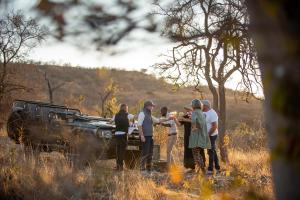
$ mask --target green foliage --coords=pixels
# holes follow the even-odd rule
[[[69,106],[67,107],[72,107],[82,109],[83,107],[84,101],[85,103],[86,97],[84,95],[80,95],[76,96],[75,95],[71,95],[70,97],[64,99],[64,105]]]
[[[98,75],[100,79],[107,79],[110,75],[110,70],[107,68],[103,67],[98,69],[97,70],[97,75]]]
[[[144,99],[139,99],[141,100],[138,100],[137,104],[135,106],[131,107],[129,107],[129,112],[136,115],[143,109],[144,101]]]
[[[107,117],[111,117],[117,113],[119,109],[118,102],[116,97],[112,97],[112,98],[108,100],[105,104],[106,113],[105,116]]]
[[[104,117],[112,117],[118,110],[118,102],[116,97],[116,93],[119,91],[118,86],[115,81],[114,82],[111,78],[108,84],[104,89],[104,92],[100,92],[101,104],[102,109],[101,110],[101,115]]]

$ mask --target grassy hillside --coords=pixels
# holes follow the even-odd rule
[[[151,75],[136,71],[129,71],[103,68],[93,69],[62,66],[42,66],[31,64],[15,64],[10,66],[10,70],[14,72],[14,79],[32,89],[30,93],[26,92],[14,94],[14,98],[43,101],[48,101],[48,91],[46,82],[44,78],[45,71],[53,86],[64,83],[64,86],[54,92],[54,102],[58,104],[67,104],[70,106],[80,107],[85,112],[92,114],[96,114],[100,106],[99,92],[103,91],[110,79],[114,80],[118,85],[119,89],[117,93],[117,98],[119,103],[127,103],[132,108],[137,108],[140,102],[146,99],[151,99],[159,106],[155,109],[158,113],[159,107],[167,105],[172,110],[182,111],[184,105],[189,104],[193,98],[200,98],[200,94],[191,88],[182,88],[175,91],[172,85],[167,83],[161,78],[159,79]],[[234,96],[233,90],[227,90],[227,99],[228,115],[227,120],[229,128],[232,128],[241,122],[245,122],[249,124],[253,124],[253,120],[261,119],[261,111],[262,107],[260,102],[254,99],[247,103]],[[212,99],[208,89],[205,85],[203,88],[203,98]]]

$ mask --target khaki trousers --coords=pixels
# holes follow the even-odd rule
[[[175,135],[170,135],[168,136],[167,145],[167,163],[170,164],[174,162],[174,160],[172,155],[172,151],[173,147],[176,143],[177,139],[177,134]]]

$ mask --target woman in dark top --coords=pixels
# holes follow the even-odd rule
[[[130,123],[129,123],[134,117],[134,116],[128,113],[128,107],[126,104],[122,104],[121,103],[119,112],[114,116],[113,121],[115,122],[116,128],[115,134],[116,140],[116,163],[117,165],[116,170],[122,171],[123,169],[123,164],[126,150],[127,144],[127,136],[128,130]]]
[[[184,167],[187,168],[194,169],[195,167],[195,165],[193,157],[192,151],[189,147],[189,138],[191,131],[191,117],[192,109],[187,107],[184,107],[186,111],[186,112],[182,117],[180,120],[180,122],[184,127]]]

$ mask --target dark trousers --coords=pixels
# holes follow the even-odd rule
[[[206,162],[205,149],[201,148],[200,150],[200,154],[202,158],[204,166],[205,167],[206,166]]]
[[[218,158],[216,150],[216,140],[218,136],[219,135],[214,135],[216,136],[210,136],[211,148],[212,149],[208,149],[209,161],[209,165],[208,170],[212,171],[214,167],[214,165],[216,170],[220,170],[220,167]]]
[[[153,148],[153,137],[151,136],[145,136],[145,142],[142,142],[142,151],[141,162],[140,169],[143,170],[148,169],[146,170],[150,171],[152,166]]]
[[[193,156],[192,149],[189,148],[189,139],[191,130],[191,126],[190,123],[186,123],[185,121],[184,128],[185,128],[184,135],[184,166],[185,168],[189,168],[193,169],[195,168],[195,164]]]
[[[201,155],[202,153],[200,152],[204,152],[204,149],[200,147],[194,147],[196,148],[192,148],[193,158],[194,158],[195,166],[199,167],[195,169],[199,170],[201,169],[203,173],[205,170],[205,166],[203,156]]]
[[[117,169],[123,169],[124,158],[125,156],[127,144],[127,135],[125,134],[123,135],[116,135],[116,159]]]

